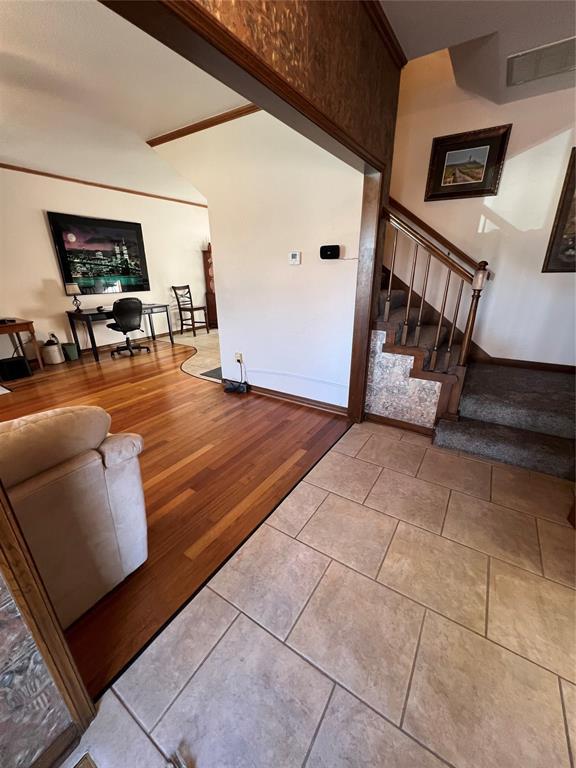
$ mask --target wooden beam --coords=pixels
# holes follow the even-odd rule
[[[183,127],[150,139],[146,142],[149,146],[153,147],[182,138],[189,135],[254,113],[261,110],[256,104],[248,104]]]

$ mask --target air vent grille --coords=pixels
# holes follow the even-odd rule
[[[518,85],[546,77],[571,71],[576,68],[576,36],[568,39],[510,56],[507,60],[507,86]]]

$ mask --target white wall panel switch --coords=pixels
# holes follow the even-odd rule
[[[292,265],[300,265],[301,263],[301,252],[299,251],[291,251],[289,254],[289,263]]]

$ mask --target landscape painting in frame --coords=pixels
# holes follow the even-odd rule
[[[554,222],[542,271],[547,272],[576,272],[576,148],[572,148],[568,166]]]
[[[433,140],[425,196],[426,201],[496,195],[498,189],[511,128],[511,124],[435,138]]]
[[[64,283],[78,285],[82,294],[106,294],[145,291],[150,289],[141,225],[134,223],[49,212],[48,219]]]

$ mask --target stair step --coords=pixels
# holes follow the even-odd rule
[[[436,446],[463,451],[486,459],[519,466],[570,480],[574,480],[574,441],[563,437],[538,433],[505,425],[464,418],[457,421],[440,420],[437,425],[433,442]]]
[[[486,364],[471,364],[468,369],[460,405],[460,416],[569,439],[574,439],[575,381],[573,374]]]

